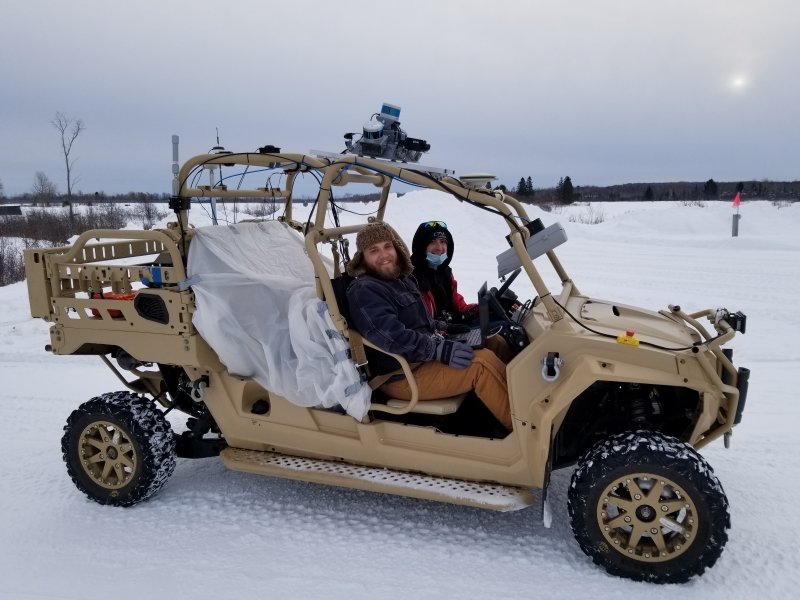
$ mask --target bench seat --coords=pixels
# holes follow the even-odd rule
[[[411,412],[415,413],[437,415],[446,415],[456,413],[467,394],[460,395],[442,399],[432,400],[424,400],[418,401]],[[401,409],[408,406],[409,401],[391,398],[387,401],[386,405],[392,408]]]

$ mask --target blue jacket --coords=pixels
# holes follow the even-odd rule
[[[347,298],[353,327],[366,339],[381,349],[403,356],[410,362],[429,361],[433,359],[437,343],[434,337],[434,323],[429,316],[414,279],[407,277],[391,280],[384,280],[365,273],[356,278],[347,288]],[[398,362],[386,355],[367,348],[367,355],[372,376],[383,374],[400,368]]]

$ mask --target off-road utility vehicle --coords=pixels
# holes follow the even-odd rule
[[[523,204],[502,191],[489,189],[482,177],[457,178],[447,171],[364,156],[289,153],[267,146],[254,153],[200,154],[175,170],[174,221],[164,230],[95,230],[84,233],[69,247],[27,250],[25,255],[31,314],[51,322],[49,351],[58,355],[97,355],[129,389],[94,397],[69,415],[62,442],[63,457],[75,486],[98,503],[129,506],[149,498],[165,484],[179,457],[220,457],[230,469],[503,511],[525,508],[538,497],[548,518],[546,494],[551,471],[576,465],[568,493],[568,510],[576,539],[585,553],[613,574],[656,582],[681,582],[713,565],[723,550],[729,526],[728,502],[716,475],[696,450],[729,435],[743,413],[749,371],[733,366],[731,350],[721,348],[745,328],[745,315],[721,308],[689,312],[678,306],[651,311],[583,296],[554,251],[567,238],[562,227],[530,219]],[[409,402],[372,393],[363,347],[371,345],[348,326],[343,277],[349,242],[368,220],[383,221],[388,201],[403,203],[403,197],[389,194],[394,180],[445,192],[441,197],[501,221],[509,234],[485,245],[499,250],[497,277],[505,282],[481,295],[516,355],[506,368],[514,431],[503,431],[473,395],[418,402],[413,370],[402,357],[396,356],[414,394]],[[192,228],[188,218],[191,198],[281,199],[281,217],[227,226]],[[351,183],[374,184],[381,194],[377,211],[361,225],[327,226],[332,190]],[[195,185],[201,170],[222,165],[281,173],[282,186],[244,189]],[[316,205],[307,221],[293,218],[292,190],[298,174],[309,171],[321,178]],[[522,302],[509,288],[514,276],[528,277],[538,297]],[[179,410],[189,415],[185,432],[174,434],[163,411]],[[562,287],[551,292],[539,271],[542,266],[553,269]]]

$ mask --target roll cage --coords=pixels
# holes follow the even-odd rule
[[[340,252],[336,246],[346,248],[345,236],[355,234],[370,222],[383,221],[393,181],[400,181],[414,186],[440,190],[463,202],[487,211],[504,220],[509,230],[508,239],[523,269],[530,279],[553,324],[564,319],[563,311],[554,299],[528,253],[525,244],[532,234],[527,226],[532,221],[523,205],[517,200],[502,191],[471,187],[444,170],[353,155],[318,156],[296,153],[261,152],[198,155],[188,160],[177,173],[174,185],[178,195],[172,199],[171,207],[176,210],[179,230],[184,237],[190,234],[188,212],[192,198],[254,198],[283,200],[285,212],[278,218],[304,235],[306,250],[314,267],[317,295],[327,302],[330,315],[337,330],[347,337],[352,346],[362,343],[360,336],[353,336],[338,304],[332,281],[343,273],[346,265],[346,251]],[[333,200],[332,188],[355,183],[371,184],[380,189],[378,209],[364,224],[326,227],[325,219]],[[199,170],[214,165],[237,166],[283,171],[286,177],[284,186],[247,189],[229,189],[225,184],[191,186],[189,182]],[[322,175],[313,213],[306,222],[295,221],[292,209],[294,186],[298,174],[313,171]],[[372,409],[397,414],[413,412],[418,400],[418,390],[409,364],[402,356],[389,354],[398,361],[408,380],[412,395],[406,407],[394,408],[373,402]],[[561,304],[578,292],[555,253],[551,248],[545,253],[563,285],[560,297]],[[334,273],[328,272],[319,249],[328,244],[333,249]],[[363,344],[381,351],[366,339]]]

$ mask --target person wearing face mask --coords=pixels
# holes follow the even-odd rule
[[[467,303],[457,289],[457,283],[449,266],[454,252],[454,243],[452,235],[443,221],[428,221],[420,224],[413,238],[411,262],[414,268],[413,274],[416,279],[429,314],[434,319],[451,323],[475,323],[478,315],[478,305]]]
[[[412,267],[407,247],[392,228],[383,222],[368,224],[358,234],[356,240],[357,252],[347,264],[347,272],[353,279],[346,292],[352,327],[384,353],[368,347],[366,351],[372,376],[390,375],[378,388],[391,398],[410,399],[413,393],[406,377],[398,371],[399,363],[385,352],[403,356],[412,366],[420,402],[468,393],[471,389],[507,431],[511,431],[513,427],[507,388],[506,362],[490,348],[475,349],[464,343],[447,339],[438,332],[419,292],[414,278],[410,277]]]

